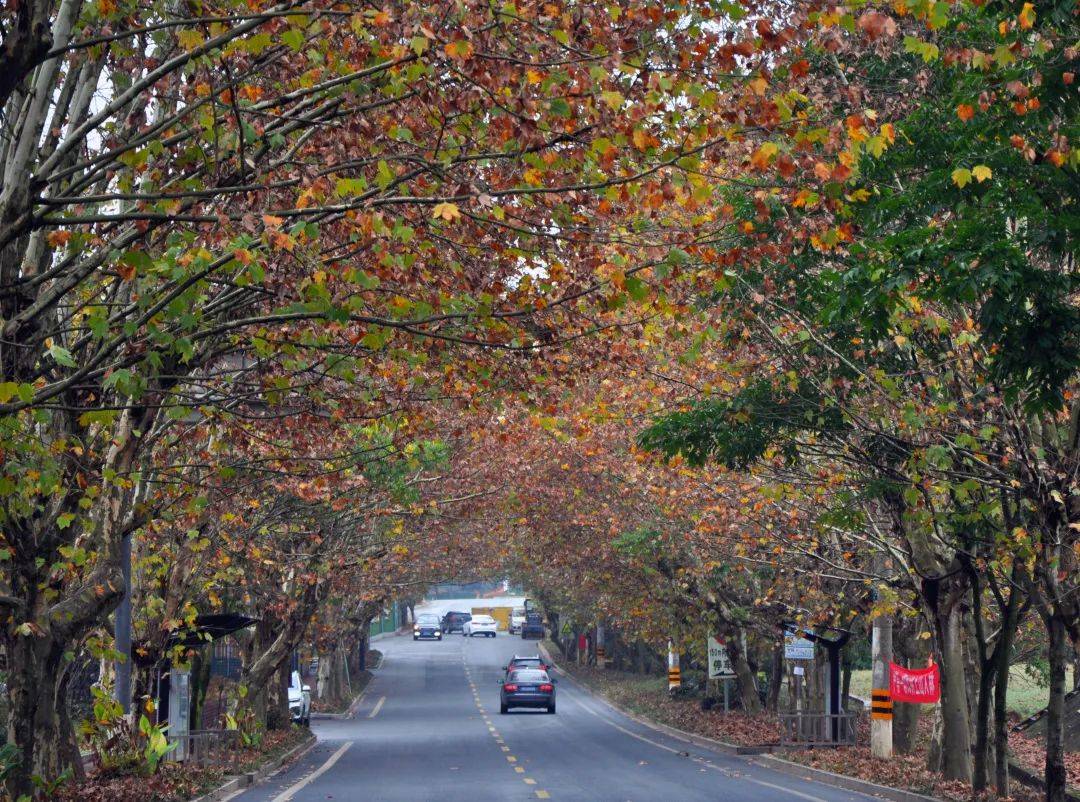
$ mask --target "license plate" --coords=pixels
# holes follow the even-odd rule
[[[522,685],[524,686],[520,686],[521,690],[527,692],[535,691],[537,689],[536,686],[528,685]]]

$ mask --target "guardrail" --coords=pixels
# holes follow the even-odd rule
[[[175,744],[166,757],[170,760],[182,761],[195,766],[227,768],[232,766],[237,760],[241,743],[239,730],[194,730],[185,735],[175,736],[167,736],[170,744]]]
[[[783,713],[779,715],[781,740],[781,746],[855,746],[856,738],[858,713],[845,712],[839,714],[817,713]]]

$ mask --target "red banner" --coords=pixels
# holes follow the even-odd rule
[[[941,689],[939,668],[936,664],[932,664],[926,669],[908,669],[890,662],[890,692],[893,702],[926,703],[935,703],[940,699]]]

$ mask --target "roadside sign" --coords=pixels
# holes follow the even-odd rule
[[[725,642],[720,640],[713,636],[709,636],[707,641],[708,657],[708,679],[727,679],[735,677],[735,673],[731,665]]]
[[[790,660],[812,660],[814,657],[814,643],[808,639],[799,637],[791,633],[786,633],[784,643],[785,648],[784,655],[785,659]]]

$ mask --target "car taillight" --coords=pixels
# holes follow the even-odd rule
[[[515,684],[506,683],[508,684],[504,684],[504,690],[510,692],[514,692],[518,690],[518,686]]]
[[[553,684],[542,684],[538,687],[541,692],[553,692]]]

